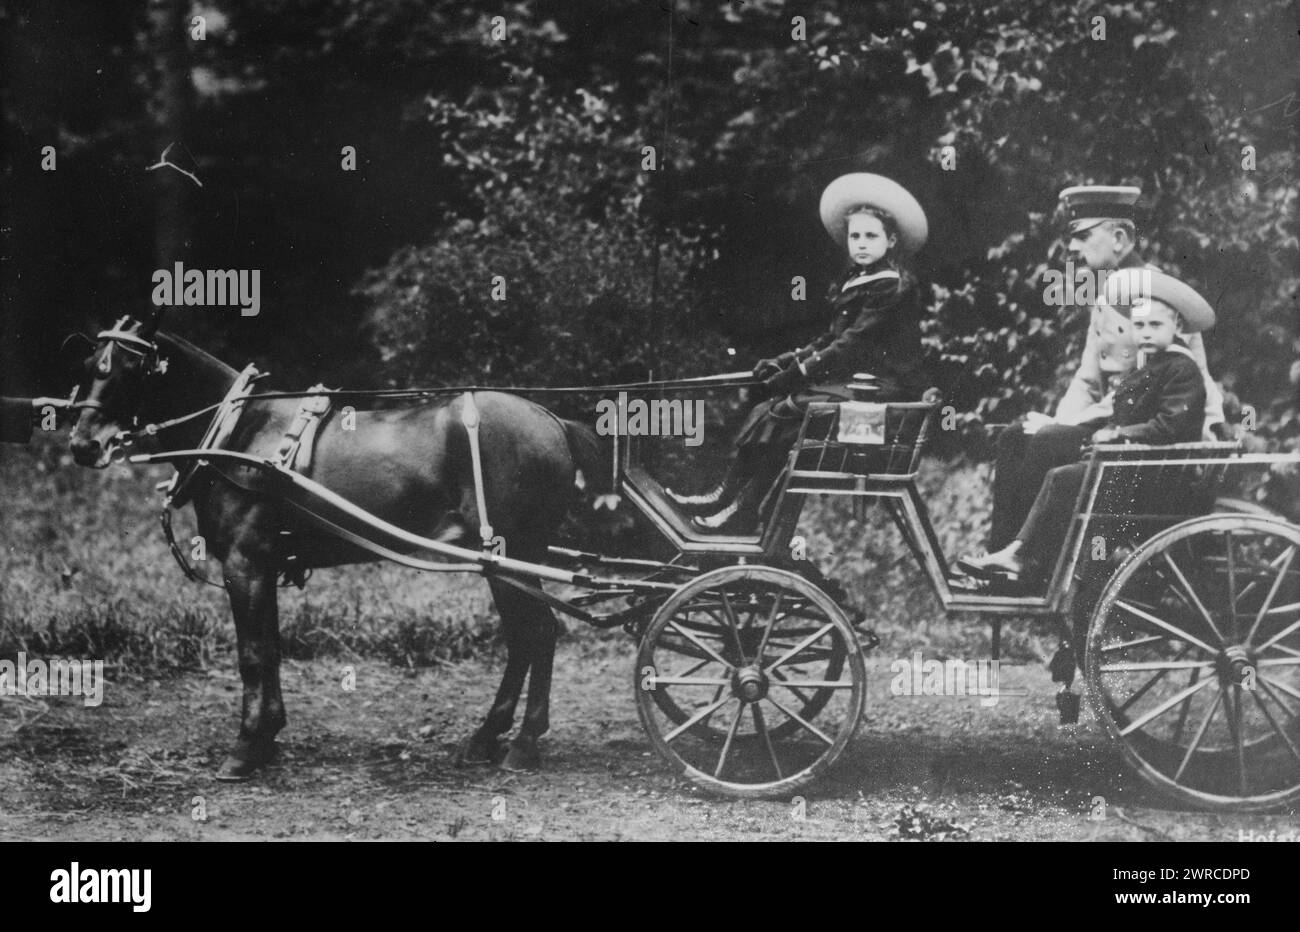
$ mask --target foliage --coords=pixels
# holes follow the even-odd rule
[[[698,244],[682,232],[658,227],[640,210],[652,173],[641,171],[642,154],[622,112],[597,92],[582,89],[561,97],[535,72],[511,67],[509,86],[475,92],[464,104],[431,96],[429,112],[447,150],[443,161],[466,180],[474,210],[451,218],[431,245],[400,249],[387,265],[367,275],[359,291],[375,306],[369,320],[389,380],[396,385],[433,381],[577,385],[645,378],[647,372],[706,373],[724,357],[719,340],[695,332],[696,299],[690,273],[699,260]]]

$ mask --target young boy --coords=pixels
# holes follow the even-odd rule
[[[1206,300],[1186,284],[1156,270],[1126,269],[1108,278],[1106,303],[1130,318],[1138,353],[1138,365],[1115,387],[1112,415],[1092,436],[1093,443],[1135,443],[1161,445],[1201,440],[1206,396],[1205,381],[1193,354],[1178,337],[1210,328],[1216,317]],[[1049,470],[1031,510],[1014,541],[999,551],[980,557],[962,558],[957,564],[976,577],[1019,580],[1038,556],[1049,563],[1063,543],[1087,466],[1081,462]],[[1133,296],[1125,308],[1118,295]]]

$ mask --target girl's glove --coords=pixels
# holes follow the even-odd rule
[[[786,368],[795,362],[796,356],[794,352],[786,352],[777,357],[760,360],[753,370],[756,377],[765,378],[777,373]]]
[[[797,366],[792,365],[770,376],[764,380],[763,385],[768,397],[773,397],[788,393],[802,384],[806,379]]]

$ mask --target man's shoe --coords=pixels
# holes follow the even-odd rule
[[[715,509],[722,504],[727,491],[727,484],[724,482],[708,492],[692,495],[682,495],[667,487],[663,490],[666,497],[684,511],[702,514]]]
[[[949,578],[949,587],[952,592],[965,595],[977,595],[988,594],[992,586],[992,581],[967,575]]]
[[[742,509],[739,500],[732,502],[720,511],[707,515],[697,515],[692,518],[691,525],[696,531],[713,534],[729,533],[734,534],[739,534],[744,532],[748,518]]]
[[[1019,579],[1024,569],[1022,562],[1017,557],[1007,554],[1004,550],[994,553],[960,558],[957,562],[958,567],[971,576],[983,579],[1001,578],[1015,581]]]

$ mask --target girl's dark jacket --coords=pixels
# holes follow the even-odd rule
[[[801,363],[793,393],[773,398],[754,407],[737,438],[740,445],[759,444],[787,447],[795,440],[806,404],[813,401],[842,400],[848,396],[844,386],[858,371],[876,375],[881,390],[872,400],[919,400],[928,383],[921,361],[920,298],[915,278],[906,271],[896,271],[883,260],[872,265],[853,269],[830,289],[828,297],[834,316],[827,331],[794,353],[793,366]]]

